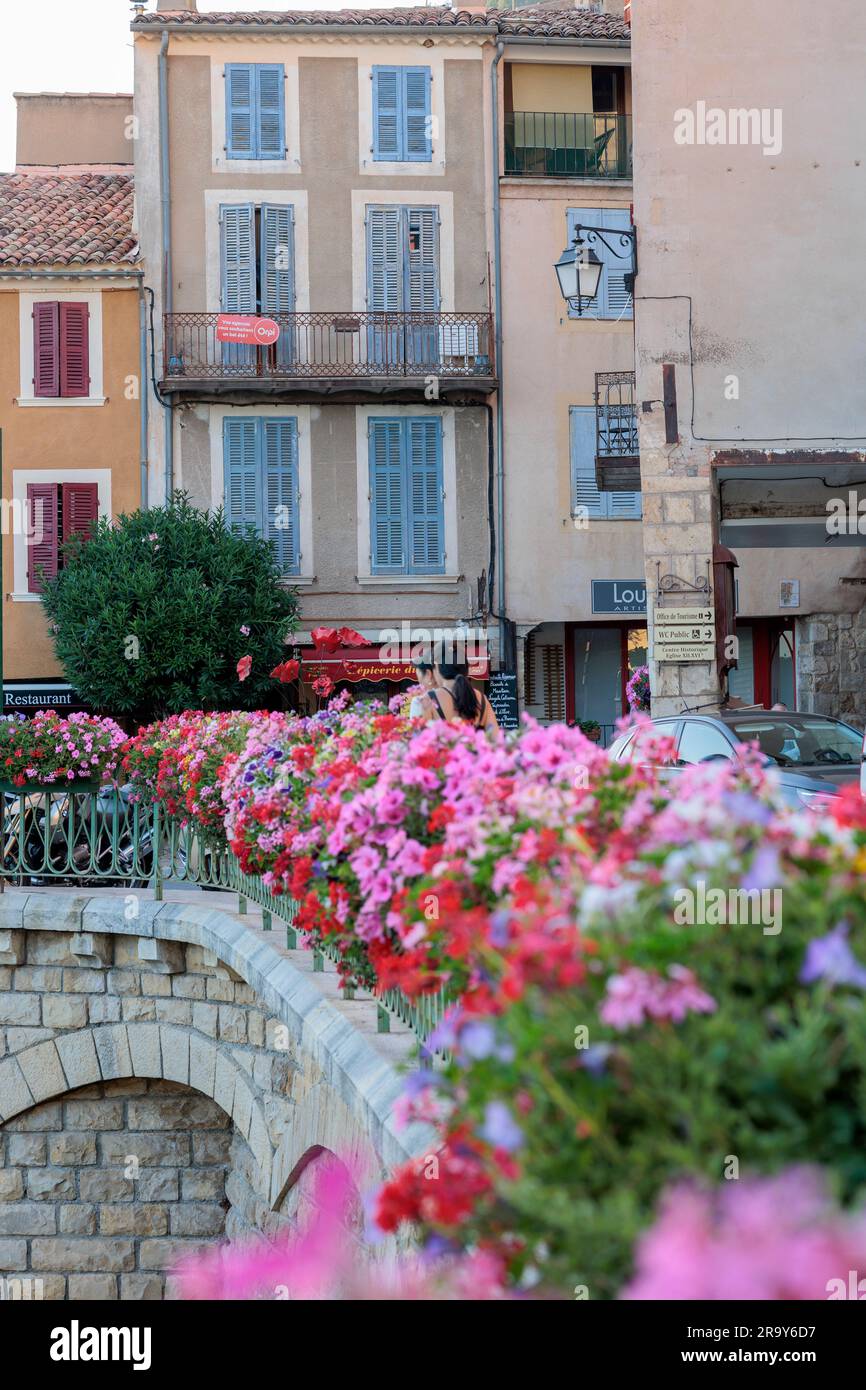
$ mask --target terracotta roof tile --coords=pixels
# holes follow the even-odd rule
[[[267,12],[247,11],[199,13],[182,9],[141,14],[132,24],[134,30],[164,27],[166,23],[192,28],[215,24],[235,26],[290,27],[295,25],[354,26],[361,28],[396,28],[414,26],[529,36],[629,40],[631,31],[621,18],[580,7],[538,5],[510,11],[495,9],[469,11],[444,7],[413,7],[384,9],[300,10]]]
[[[0,175],[0,267],[131,264],[137,260],[137,240],[133,233],[133,176],[126,173],[18,172]]]

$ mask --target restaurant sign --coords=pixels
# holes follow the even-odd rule
[[[646,585],[645,580],[593,580],[591,584],[592,596],[592,612],[605,614],[630,613],[645,615],[647,610]]]
[[[64,682],[30,681],[4,682],[3,691],[4,713],[33,713],[41,709],[51,709],[63,714],[84,710],[88,708],[84,700],[72,686]]]

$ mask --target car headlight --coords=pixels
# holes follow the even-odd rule
[[[834,794],[827,792],[816,792],[797,789],[797,797],[801,804],[807,807],[820,809],[829,799]]]

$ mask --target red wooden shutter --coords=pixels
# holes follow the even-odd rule
[[[60,396],[65,397],[87,397],[90,387],[89,362],[89,334],[88,330],[89,310],[86,303],[61,303],[59,307],[60,343]]]
[[[58,564],[58,492],[56,483],[27,484],[27,515],[28,525],[27,548],[27,576],[28,592],[41,593],[43,588],[42,579],[56,575]]]
[[[35,304],[32,311],[33,325],[34,369],[33,384],[35,396],[57,397],[59,393],[59,319],[57,302],[41,302]]]
[[[98,514],[98,485],[94,482],[62,483],[62,525],[64,542],[69,540],[73,534],[77,534],[89,537],[94,530]]]

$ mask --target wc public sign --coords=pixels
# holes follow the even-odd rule
[[[273,319],[251,315],[233,314],[219,314],[217,318],[216,337],[219,342],[263,346],[269,346],[276,342],[280,334],[280,327]]]
[[[595,580],[591,582],[592,602],[592,612],[607,614],[638,614],[645,615],[647,610],[646,585],[645,580]]]

